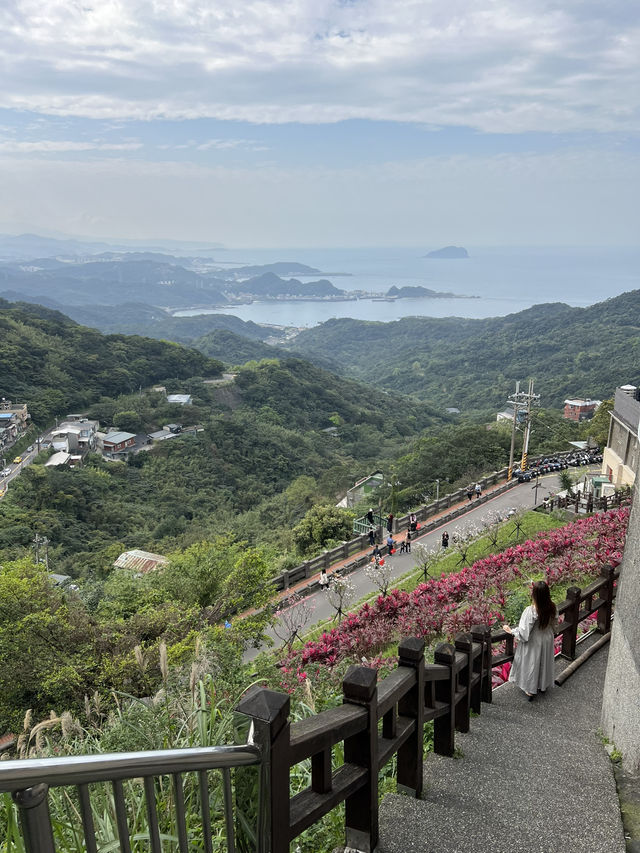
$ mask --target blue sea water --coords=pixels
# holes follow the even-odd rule
[[[218,311],[256,322],[297,326],[311,326],[334,317],[348,317],[366,320],[395,320],[407,316],[483,318],[511,314],[540,303],[563,302],[573,306],[586,306],[640,287],[640,247],[496,248],[467,248],[471,257],[458,260],[430,259],[423,256],[433,247],[413,248],[319,249],[260,249],[227,250],[216,255],[216,260],[225,265],[264,264],[279,261],[297,261],[329,273],[350,273],[344,276],[325,275],[335,286],[344,290],[362,290],[384,294],[390,286],[422,285],[433,290],[451,292],[458,296],[476,298],[408,299],[386,302],[364,299],[342,302],[255,302]],[[204,313],[196,310],[179,314]]]

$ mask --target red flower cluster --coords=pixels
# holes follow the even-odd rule
[[[626,507],[584,518],[557,530],[541,533],[535,538],[478,561],[462,570],[422,583],[411,592],[393,590],[385,597],[381,596],[372,604],[364,604],[357,613],[349,613],[339,626],[322,634],[318,640],[308,642],[302,649],[291,652],[282,665],[286,676],[283,687],[293,675],[293,687],[308,664],[321,664],[330,667],[346,657],[372,658],[395,638],[403,636],[419,636],[429,642],[441,637],[451,637],[461,631],[467,631],[475,624],[493,624],[501,622],[508,594],[507,585],[517,579],[542,572],[550,586],[558,583],[593,578],[606,565],[617,566],[621,563],[629,511]]]

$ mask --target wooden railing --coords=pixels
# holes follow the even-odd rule
[[[579,492],[573,495],[551,497],[546,505],[550,511],[555,508],[568,510],[576,513],[590,513],[599,511],[603,511],[620,506],[622,502],[628,499],[631,491],[623,489],[624,490],[616,490],[613,494],[608,496],[594,497],[593,492],[585,495]]]
[[[378,771],[397,753],[397,786],[418,798],[422,792],[423,724],[433,720],[435,753],[452,756],[455,748],[455,731],[468,732],[471,710],[480,714],[482,702],[492,702],[492,669],[514,658],[514,640],[512,634],[476,625],[470,633],[457,634],[454,643],[441,643],[435,648],[433,664],[424,662],[424,641],[412,637],[399,645],[397,669],[377,684],[375,669],[361,666],[350,667],[342,683],[343,705],[293,724],[289,722],[289,695],[257,687],[245,696],[236,710],[252,719],[255,739],[267,759],[266,775],[269,841],[266,848],[274,853],[288,853],[292,839],[344,801],[346,844],[362,851],[374,851],[378,838]],[[575,657],[579,623],[596,612],[598,633],[609,633],[617,574],[612,567],[605,568],[599,579],[584,590],[572,586],[557,611],[562,620],[556,634],[562,637],[562,655],[572,661]],[[290,798],[290,769],[306,759],[311,759],[311,786]],[[344,746],[344,765],[332,769],[333,747],[341,742]],[[498,644],[505,647],[494,654],[493,647]]]
[[[492,702],[492,668],[514,659],[513,635],[481,625],[435,647],[433,664],[424,661],[424,641],[413,637],[400,642],[397,668],[378,683],[376,669],[356,665],[349,669],[342,683],[343,705],[291,724],[289,695],[256,686],[237,705],[239,728],[250,731],[247,745],[233,747],[0,762],[0,791],[11,791],[21,815],[25,853],[54,853],[55,848],[48,806],[48,785],[76,785],[84,840],[80,848],[95,853],[97,847],[87,784],[100,780],[112,782],[120,851],[128,853],[141,837],[154,853],[161,851],[153,778],[161,773],[173,776],[178,829],[177,846],[181,853],[188,853],[192,841],[187,838],[181,773],[197,771],[203,834],[197,845],[210,852],[212,831],[207,808],[206,769],[221,768],[224,776],[225,837],[229,851],[235,850],[231,798],[230,768],[261,763],[260,782],[258,787],[235,782],[236,829],[240,837],[238,850],[289,853],[290,842],[344,801],[345,805],[345,833],[347,845],[371,853],[378,842],[378,773],[397,754],[397,788],[418,798],[423,787],[424,725],[433,722],[433,749],[439,755],[454,755],[456,731],[469,731],[471,711],[480,714],[482,702]],[[597,613],[597,631],[606,635],[610,630],[617,572],[608,566],[599,579],[583,590],[572,586],[557,611],[562,619],[557,632],[562,638],[562,656],[574,660],[580,622]],[[132,838],[122,780],[143,777],[148,830]],[[305,759],[311,761],[311,784],[303,791],[290,796],[290,770]],[[333,768],[333,747],[343,743],[344,764]],[[247,814],[256,817],[257,827],[247,833]]]

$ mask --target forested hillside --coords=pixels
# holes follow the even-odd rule
[[[218,329],[189,342],[191,346],[208,356],[220,359],[231,365],[240,364],[250,360],[258,360],[266,358],[287,357],[291,355],[285,350],[245,336],[242,331],[238,333],[225,329]]]
[[[369,382],[375,381],[386,389],[413,394],[440,407],[458,407],[465,413],[503,406],[516,381],[534,377],[544,405],[558,407],[566,397],[580,396],[607,399],[617,385],[640,381],[640,289],[586,308],[572,308],[563,304],[540,305],[506,317],[478,320],[451,318],[407,318],[394,322],[367,322],[348,319],[336,319],[303,331],[289,345],[308,359],[332,359],[332,365],[338,372]]]
[[[37,423],[45,423],[49,418],[86,407],[102,396],[113,396],[145,386],[162,379],[181,379],[194,376],[215,376],[221,374],[222,364],[206,357],[197,351],[164,341],[153,340],[136,336],[104,335],[95,330],[78,325],[63,314],[35,305],[0,301],[0,397],[27,403],[33,420]]]

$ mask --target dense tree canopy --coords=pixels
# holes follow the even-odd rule
[[[475,320],[456,318],[407,318],[394,322],[369,322],[347,319],[336,319],[303,331],[291,342],[291,347],[308,358],[330,360],[336,371],[365,381],[376,382],[386,389],[412,394],[440,407],[458,407],[465,413],[502,407],[517,382],[534,376],[544,406],[560,407],[565,397],[609,398],[616,385],[640,381],[636,366],[640,360],[640,289],[586,308],[572,308],[560,303],[540,305],[505,317]]]
[[[223,365],[193,350],[172,343],[133,336],[115,335],[105,336],[95,330],[78,325],[60,313],[34,305],[22,303],[13,304],[0,299],[0,395],[14,401],[28,402],[31,415],[35,423],[45,423],[54,416],[85,408],[101,396],[113,396],[172,377],[179,379],[195,376],[215,376],[220,374]]]

